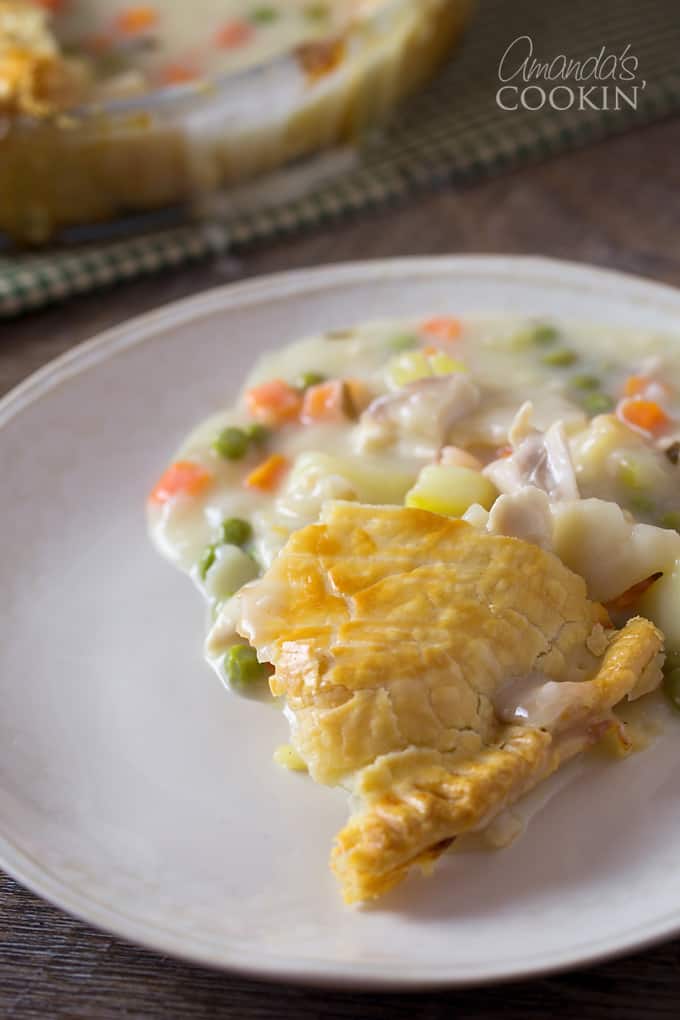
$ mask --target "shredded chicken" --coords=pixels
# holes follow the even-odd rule
[[[378,398],[371,403],[361,416],[358,446],[363,450],[390,445],[403,437],[414,437],[418,440],[423,440],[435,447],[443,445],[453,424],[473,411],[479,405],[480,395],[477,385],[464,373],[455,373],[449,375],[422,379],[406,385],[394,393]]]
[[[533,486],[545,492],[551,502],[579,499],[579,492],[563,423],[559,421],[554,423],[543,433],[531,425],[532,405],[527,401],[519,410],[510,429],[508,438],[512,447],[512,454],[492,462],[484,469],[484,473],[502,493],[512,494],[527,486]]]

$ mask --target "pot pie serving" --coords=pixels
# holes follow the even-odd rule
[[[377,322],[311,337],[261,359],[235,406],[213,416],[193,433],[149,494],[150,533],[161,552],[192,576],[212,607],[206,656],[232,691],[254,695],[269,689],[290,723],[290,743],[274,755],[280,764],[307,771],[319,784],[342,785],[352,793],[353,813],[332,848],[331,865],[348,903],[376,898],[400,882],[414,866],[427,869],[459,836],[490,831],[525,794],[568,761],[598,743],[624,756],[639,742],[627,705],[663,687],[680,705],[680,514],[678,477],[680,454],[680,366],[667,337],[530,321],[438,316],[415,322]]]
[[[121,213],[164,206],[207,194],[218,187],[252,181],[253,177],[311,152],[353,138],[425,81],[447,56],[471,14],[474,0],[275,0],[267,5],[245,0],[158,0],[150,4],[135,4],[122,0],[0,0],[0,228],[22,240],[41,242],[68,225],[95,222]]]

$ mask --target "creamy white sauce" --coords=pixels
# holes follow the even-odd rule
[[[589,708],[589,698],[590,690],[587,683],[566,681],[556,682],[539,673],[533,673],[526,676],[512,678],[501,687],[494,699],[494,708],[500,720],[509,723],[519,723],[538,728],[553,730],[578,713]]]
[[[198,495],[148,503],[151,535],[161,552],[192,577],[217,608],[247,580],[249,561],[255,572],[265,570],[294,530],[318,519],[324,500],[341,498],[379,504],[401,504],[422,468],[437,461],[442,447],[450,444],[477,457],[482,466],[501,456],[519,408],[530,399],[533,429],[545,432],[561,422],[580,497],[565,500],[563,491],[548,491],[550,523],[536,498],[487,514],[480,507],[466,515],[478,526],[495,525],[554,549],[566,563],[586,578],[592,598],[611,598],[660,568],[669,577],[680,558],[680,535],[660,526],[680,508],[679,468],[663,452],[661,440],[680,428],[680,355],[672,357],[672,339],[643,333],[560,325],[549,343],[531,341],[533,324],[525,320],[469,318],[454,340],[441,339],[417,322],[383,321],[303,340],[263,357],[257,364],[235,404],[213,415],[191,433],[175,458],[207,469],[213,482]],[[386,416],[378,403],[361,417],[320,424],[289,423],[273,428],[265,445],[251,447],[242,460],[226,461],[212,447],[217,434],[227,425],[247,426],[252,420],[244,394],[251,386],[277,378],[294,385],[300,375],[311,371],[332,379],[359,380],[371,400],[390,399],[397,411]],[[643,435],[608,414],[591,414],[616,406],[628,377],[650,371],[650,365],[663,384],[663,405],[669,421],[660,435]],[[249,522],[254,532],[242,551],[220,553],[204,579],[196,568],[207,546],[216,542],[221,522],[234,516]],[[448,382],[395,382],[395,372],[424,351],[442,353],[458,363]],[[285,456],[288,470],[270,493],[247,487],[243,481],[271,453]],[[660,606],[652,604],[652,619],[677,615],[669,607],[680,603],[680,570]],[[233,639],[218,614],[209,653],[217,659]],[[366,441],[367,429],[386,426],[383,434]],[[450,399],[438,407],[433,395],[448,390]],[[418,396],[399,405],[400,395],[411,389]],[[602,526],[614,514],[617,530]]]

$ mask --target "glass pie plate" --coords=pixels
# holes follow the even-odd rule
[[[61,105],[56,109],[3,108],[2,51],[0,37],[0,230],[19,243],[39,244],[56,239],[66,228],[193,202],[199,204],[221,189],[229,191],[312,153],[350,140],[391,111],[399,100],[422,85],[448,55],[472,12],[475,0],[374,0],[338,34],[274,55],[272,59],[226,73],[160,87],[129,96]]]

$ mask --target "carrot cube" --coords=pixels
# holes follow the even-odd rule
[[[181,493],[192,496],[199,494],[213,481],[213,475],[201,465],[188,461],[179,461],[174,463],[165,471],[151,491],[148,501],[162,505]]]

